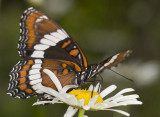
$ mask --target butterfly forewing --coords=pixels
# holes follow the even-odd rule
[[[132,53],[132,51],[131,50],[127,50],[122,52],[121,52],[112,56],[111,56],[105,60],[100,63],[99,66],[100,66],[97,71],[100,72],[101,72],[106,69],[108,69],[114,66],[116,66],[120,63],[123,62],[124,59]]]
[[[21,34],[20,39],[18,45],[18,50],[20,54],[23,58],[36,58],[55,59],[59,59],[66,60],[74,62],[80,66],[83,67],[87,67],[87,62],[85,57],[82,51],[73,39],[71,39],[71,38],[62,27],[52,20],[45,15],[41,12],[33,8],[29,8],[29,9],[25,11],[21,19],[20,27],[21,29]]]

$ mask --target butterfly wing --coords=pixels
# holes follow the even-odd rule
[[[28,59],[32,58],[59,59],[64,60],[71,61],[77,64],[83,68],[83,67],[87,67],[87,62],[86,58],[83,53],[79,46],[77,44],[68,34],[62,27],[52,20],[50,19],[45,15],[41,12],[33,8],[28,8],[24,13],[21,19],[20,28],[21,36],[20,34],[20,39],[18,45],[18,51],[21,57],[24,58],[28,58]]]
[[[27,60],[23,59],[16,64],[10,74],[11,80],[10,78],[9,87],[7,93],[11,95],[13,97],[18,97],[24,99],[26,98],[43,94],[46,87],[53,88],[51,89],[57,90],[56,86],[55,85],[47,74],[42,70],[47,69],[48,69],[54,73],[61,83],[62,87],[69,84],[75,84],[76,74],[74,70],[75,64],[75,63],[69,61],[61,60],[51,60],[33,59]],[[79,69],[81,68],[76,68]]]
[[[124,59],[132,53],[132,51],[131,50],[127,50],[122,52],[121,52],[115,55],[111,56],[105,60],[100,63],[97,71],[99,72],[97,73],[104,71],[102,70],[108,69],[119,64],[119,63],[123,62]]]

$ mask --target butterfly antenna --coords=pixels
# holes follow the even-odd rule
[[[111,69],[108,69],[115,73],[119,75],[128,80],[132,82],[135,82],[133,80],[117,72]]]

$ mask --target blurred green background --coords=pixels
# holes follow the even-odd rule
[[[104,80],[103,86],[104,88],[112,84],[116,84],[118,87],[117,91],[118,91],[124,88],[133,87],[140,96],[140,100],[144,103],[142,106],[134,106],[120,107],[118,108],[126,111],[130,113],[132,117],[160,117],[160,63],[160,0],[86,0],[0,0],[0,76],[0,117],[62,117],[68,107],[63,104],[59,104],[44,106],[31,106],[36,100],[36,98],[32,98],[24,100],[15,99],[5,94],[8,87],[9,76],[8,75],[12,68],[20,59],[17,50],[17,43],[19,39],[19,21],[22,14],[27,8],[32,6],[42,11],[55,20],[65,29],[66,29],[81,47],[87,57],[89,63],[96,63],[111,55],[124,50],[129,49],[133,50],[134,52],[124,63],[113,69],[121,74],[134,80],[134,83],[127,80],[116,74],[111,71],[107,70],[101,74]],[[96,112],[86,112],[87,116],[94,117],[100,116],[105,117],[125,117],[122,115],[114,112],[106,111],[100,111]]]

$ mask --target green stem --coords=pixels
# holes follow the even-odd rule
[[[83,117],[85,113],[85,110],[83,109],[79,109],[79,112],[78,117]]]

